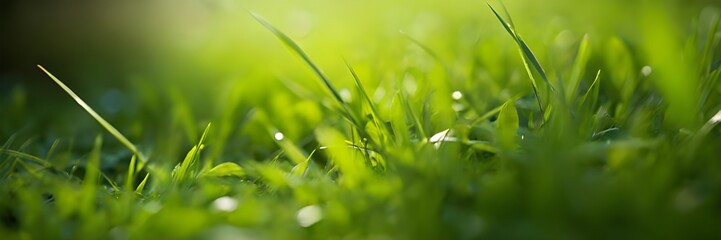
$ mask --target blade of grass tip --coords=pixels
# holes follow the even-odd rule
[[[136,159],[136,155],[133,155],[131,158],[130,163],[128,169],[127,176],[124,188],[125,189],[128,191],[132,188],[133,180],[135,176]]]
[[[135,191],[137,195],[138,194],[142,194],[142,192],[144,189],[148,180],[150,173],[147,173],[143,180],[138,186]]]
[[[54,140],[50,148],[46,154],[44,158],[45,159],[50,159],[54,153],[56,149],[60,142],[61,141],[57,139],[55,140]]]
[[[517,134],[519,126],[519,119],[515,105],[515,99],[510,99],[505,103],[504,103],[500,112],[498,118],[496,122],[496,137],[495,135],[496,142],[501,149],[509,151],[515,149],[517,146]]]
[[[531,61],[538,72],[546,83],[551,89],[551,90],[555,91],[553,85],[548,81],[548,77],[546,77],[546,73],[538,62],[536,57],[528,46],[523,40],[520,35],[516,34],[516,26],[513,22],[513,19],[508,11],[508,8],[506,8],[506,4],[503,3],[503,1],[499,1],[501,5],[501,9],[503,9],[503,13],[505,13],[508,20],[507,22],[499,15],[490,3],[488,5],[496,16],[502,23],[505,23],[504,26],[508,32],[514,38],[525,54]]]
[[[315,64],[313,62],[301,48],[292,39],[269,23],[259,15],[255,13],[251,12],[250,14],[260,23],[267,29],[273,33],[280,41],[303,59],[303,60],[313,71],[321,80],[325,86],[331,93],[336,100],[345,108],[347,108],[342,98],[339,93],[333,86],[327,77],[322,72],[319,67]]]
[[[68,87],[51,73],[42,66],[40,65],[36,65],[57,84],[69,95],[89,114],[99,123],[112,135],[134,154],[138,156],[138,157],[142,162],[146,162],[146,160],[143,156],[131,142],[122,134],[114,127],[97,113],[76,94]]]
[[[591,106],[596,104],[599,92],[599,82],[601,71],[602,70],[598,70],[598,71],[595,78],[593,82],[589,87],[586,92],[582,97],[580,102],[580,106],[586,105],[587,104]],[[591,97],[590,101],[588,104],[587,102],[589,97]]]
[[[515,28],[503,19],[498,12],[494,9],[490,3],[487,3],[489,7],[497,18],[506,31],[508,32],[517,44],[519,48],[525,69],[531,81],[532,86],[537,102],[542,113],[544,113],[544,109],[542,105],[543,105],[540,97],[537,84],[532,72],[526,60],[523,46],[525,46],[525,43],[522,44],[520,38],[515,32]],[[545,78],[545,72],[542,72],[541,76]]]
[[[361,94],[371,109],[375,122],[378,127],[383,130],[385,134],[390,135],[391,133],[385,124],[383,119],[380,116],[379,112],[367,92],[365,88],[357,74],[353,68],[348,62],[344,60],[346,65],[354,79],[356,86],[360,91]]]
[[[297,164],[291,169],[290,173],[297,176],[306,176],[308,169],[309,164],[311,163],[312,157],[318,149],[319,148],[316,148],[309,154],[306,160],[302,162]]]
[[[570,79],[570,83],[568,85],[566,90],[567,96],[567,102],[571,102],[576,95],[579,86],[581,81],[582,76],[584,73],[585,67],[588,61],[590,53],[589,44],[589,38],[587,34],[583,36],[583,37],[579,46],[575,61],[574,62]]]
[[[487,3],[487,4],[492,11],[500,22],[506,31],[517,41],[517,36],[514,31],[514,27],[507,23],[498,13],[492,6],[490,3]]]
[[[505,29],[511,36],[516,42],[522,52],[524,57],[524,61],[528,60],[533,65],[535,69],[544,81],[554,93],[555,89],[548,79],[545,72],[538,61],[536,57],[528,46],[516,32],[514,27],[506,21],[498,13],[492,6],[489,2],[488,4],[489,7],[497,18],[501,23]]]
[[[499,1],[501,8],[506,16],[508,20],[508,22],[511,28],[515,29],[515,26],[511,16],[507,9],[507,8],[503,1]]]
[[[200,153],[203,148],[204,148],[203,144],[206,138],[210,128],[211,124],[210,122],[206,127],[197,145],[193,146],[191,150],[187,154],[186,156],[180,164],[180,168],[175,172],[174,179],[176,182],[180,182],[188,178],[189,174],[193,174],[193,170],[197,169],[193,169],[198,165]]]

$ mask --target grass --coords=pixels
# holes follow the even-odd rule
[[[53,139],[51,135],[27,138],[19,131],[0,147],[0,234],[8,239],[511,239],[688,239],[721,237],[721,164],[718,160],[721,114],[718,13],[711,18],[684,16],[689,23],[697,22],[687,35],[674,30],[660,7],[640,12],[644,21],[669,23],[665,25],[642,25],[643,37],[577,35],[566,43],[544,44],[540,37],[520,38],[533,23],[524,18],[512,20],[504,5],[500,13],[489,3],[489,10],[477,13],[489,15],[500,41],[479,40],[452,60],[447,59],[454,54],[406,31],[398,35],[408,50],[399,63],[388,66],[373,65],[353,57],[326,74],[310,49],[256,13],[250,15],[281,42],[268,48],[284,46],[310,71],[281,73],[278,83],[257,77],[268,93],[262,96],[244,80],[211,86],[218,103],[198,107],[193,95],[204,90],[148,84],[130,87],[143,108],[126,118],[102,116],[68,86],[42,66],[37,66],[85,111],[51,112],[58,120],[67,115],[93,118],[100,125],[91,132],[76,132],[80,136]],[[24,89],[0,102],[4,114],[33,111],[21,101]],[[20,128],[10,114],[2,116],[12,129]],[[62,122],[56,128],[73,128],[73,124]],[[669,37],[664,42],[644,36]],[[216,109],[216,114],[200,114],[208,109]],[[298,65],[289,58],[283,64]]]

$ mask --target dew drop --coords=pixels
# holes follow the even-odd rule
[[[278,141],[280,141],[284,139],[284,134],[281,132],[276,132],[274,135],[274,139]]]
[[[452,94],[452,98],[455,100],[460,100],[463,96],[463,94],[459,91],[454,91]]]

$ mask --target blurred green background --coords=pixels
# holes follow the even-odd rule
[[[20,98],[27,106],[24,112],[3,121],[0,136],[6,137],[23,129],[41,130],[53,124],[46,122],[26,127],[36,114],[48,113],[49,109],[61,109],[39,119],[62,118],[62,112],[78,110],[34,65],[41,64],[57,75],[111,120],[124,114],[133,116],[148,103],[138,96],[137,89],[153,90],[157,96],[167,95],[163,90],[138,86],[147,85],[175,89],[187,97],[199,119],[211,119],[210,107],[220,100],[217,93],[235,84],[243,84],[244,99],[251,103],[280,95],[287,90],[277,80],[285,77],[301,83],[313,81],[313,75],[251,17],[249,12],[257,12],[301,44],[332,78],[350,83],[341,59],[380,72],[384,69],[393,69],[414,57],[408,53],[417,49],[400,31],[424,43],[452,65],[463,61],[473,54],[481,54],[496,60],[516,50],[487,8],[485,1],[240,1],[221,0],[141,1],[21,1],[3,0],[0,11],[0,96],[5,103],[11,98]],[[569,47],[585,34],[590,34],[593,44],[598,45],[616,35],[630,46],[631,51],[643,56],[642,41],[656,36],[643,36],[642,25],[649,12],[658,13],[665,19],[660,25],[678,36],[657,36],[679,38],[693,29],[689,19],[709,17],[718,12],[718,1],[596,1],[582,2],[558,0],[554,1],[511,1],[505,2],[531,47],[538,48],[543,62],[553,58],[543,52],[546,47]],[[62,137],[76,131],[84,124],[69,125],[54,119],[63,128],[55,129]],[[501,47],[477,48],[489,42]],[[511,61],[515,68],[523,67],[516,61]],[[160,103],[156,107],[165,109],[169,107]]]

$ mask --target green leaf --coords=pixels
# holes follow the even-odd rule
[[[514,105],[514,99],[509,99],[503,106],[499,114],[497,121],[497,126],[496,139],[497,143],[501,149],[510,150],[516,148],[517,144],[516,136],[519,126],[519,120],[518,116],[517,111]]]
[[[232,176],[241,177],[245,175],[245,172],[242,167],[236,164],[237,163],[228,162],[224,162],[203,173],[202,175],[205,176],[215,177],[228,176]]]

